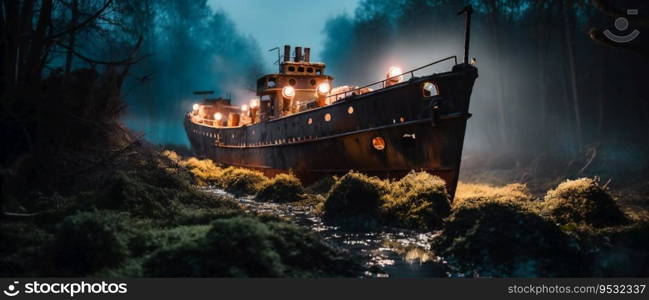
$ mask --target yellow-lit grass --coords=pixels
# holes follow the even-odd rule
[[[517,183],[509,184],[504,186],[498,187],[485,184],[467,183],[459,182],[453,202],[453,209],[456,209],[462,206],[484,202],[512,202],[529,205],[533,199],[532,195],[524,184]]]
[[[304,189],[300,180],[292,174],[279,174],[273,178],[264,182],[259,192],[256,197],[258,200],[276,202],[295,202],[303,199]]]

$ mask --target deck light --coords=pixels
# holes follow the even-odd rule
[[[282,93],[285,98],[291,98],[295,96],[295,89],[291,86],[286,86],[282,89]]]
[[[222,119],[222,114],[219,112],[218,112],[214,114],[214,119],[218,121],[221,121]]]
[[[252,99],[250,102],[250,108],[253,109],[257,108],[259,105],[259,101],[256,99]]]
[[[249,106],[245,104],[241,106],[241,111],[244,112],[248,111],[249,107]]]
[[[399,76],[403,73],[400,67],[393,66],[391,68],[390,66],[388,73],[388,77],[392,79],[390,80],[401,81],[403,78],[403,76]],[[392,78],[395,77],[397,78]]]
[[[327,82],[322,82],[318,87],[318,91],[319,93],[324,95],[329,93],[331,89],[331,87],[329,83]]]
[[[192,109],[193,107],[193,111],[198,111],[199,107],[199,104],[193,104]]]

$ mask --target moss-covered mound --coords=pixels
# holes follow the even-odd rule
[[[253,195],[257,194],[263,185],[268,179],[260,172],[240,168],[228,167],[222,171],[217,180],[217,186],[228,192],[238,196],[245,195]]]
[[[390,185],[389,192],[383,198],[383,203],[381,208],[384,216],[388,222],[395,221],[399,224],[406,227],[425,229],[430,229],[441,226],[443,219],[450,214],[450,207],[449,196],[446,190],[445,183],[441,178],[431,175],[425,172],[411,172],[398,181],[394,182]]]
[[[568,180],[558,185],[556,189],[548,191],[544,199],[542,206],[542,210],[544,214],[549,216],[562,225],[571,223],[582,224],[598,227],[613,226],[627,224],[629,220],[609,193],[595,180],[588,178],[583,178],[575,180]]]
[[[325,217],[353,216],[351,217],[365,216],[378,217],[380,213],[380,209],[382,202],[382,198],[387,192],[389,188],[388,184],[384,181],[374,177],[370,177],[361,173],[351,171],[340,178],[332,187],[326,198],[324,206]]]
[[[280,174],[262,184],[261,188],[256,197],[256,199],[263,201],[280,202],[295,202],[304,199],[304,189],[300,180],[292,174]]]
[[[145,274],[149,276],[188,276],[211,277],[277,277],[286,276],[309,277],[352,275],[360,269],[357,265],[304,229],[286,223],[271,221],[263,221],[249,217],[238,217],[215,221],[206,236],[184,242],[178,245],[161,250],[151,257],[144,265]]]
[[[465,183],[459,182],[453,202],[453,208],[459,207],[466,204],[484,202],[488,201],[507,202],[525,203],[534,200],[526,185],[518,183],[515,183],[500,187],[483,184]]]
[[[482,276],[494,276],[498,277],[577,276],[583,273],[580,267],[581,257],[569,237],[554,224],[527,209],[523,206],[511,203],[487,201],[470,205],[465,205],[454,211],[448,219],[440,237],[433,241],[432,249],[458,267],[460,272],[476,273]]]
[[[220,176],[223,170],[214,164],[212,160],[208,159],[200,160],[196,158],[192,157],[188,159],[180,161],[180,165],[186,167],[195,177],[197,184],[202,185],[213,185],[217,184]]]

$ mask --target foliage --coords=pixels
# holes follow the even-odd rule
[[[556,189],[548,191],[544,199],[542,210],[544,214],[548,215],[560,224],[577,223],[600,227],[626,224],[629,222],[628,218],[621,210],[619,206],[607,191],[595,180],[588,178],[583,178],[574,180],[568,180],[558,185]]]
[[[266,201],[277,202],[295,202],[303,199],[304,189],[299,179],[292,174],[280,174],[262,184],[262,186],[255,199]]]
[[[223,170],[218,179],[218,186],[235,195],[255,195],[261,188],[268,179],[260,172],[241,168],[229,167]]]

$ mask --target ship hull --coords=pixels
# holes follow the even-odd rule
[[[399,178],[411,171],[425,171],[438,176],[445,180],[449,194],[453,196],[457,184],[467,120],[470,116],[468,112],[470,96],[477,73],[476,68],[466,65],[458,65],[450,72],[415,78],[403,83],[367,94],[348,97],[331,105],[270,121],[233,128],[216,128],[193,123],[189,114],[185,120],[185,127],[192,147],[198,156],[209,158],[219,163],[258,170],[269,176],[283,173],[292,172],[306,183],[312,182],[324,176],[341,175],[351,170],[383,178]],[[422,94],[421,87],[424,82],[435,82],[440,92],[438,96],[426,97]],[[383,149],[376,149],[372,141],[378,136],[385,141]]]

